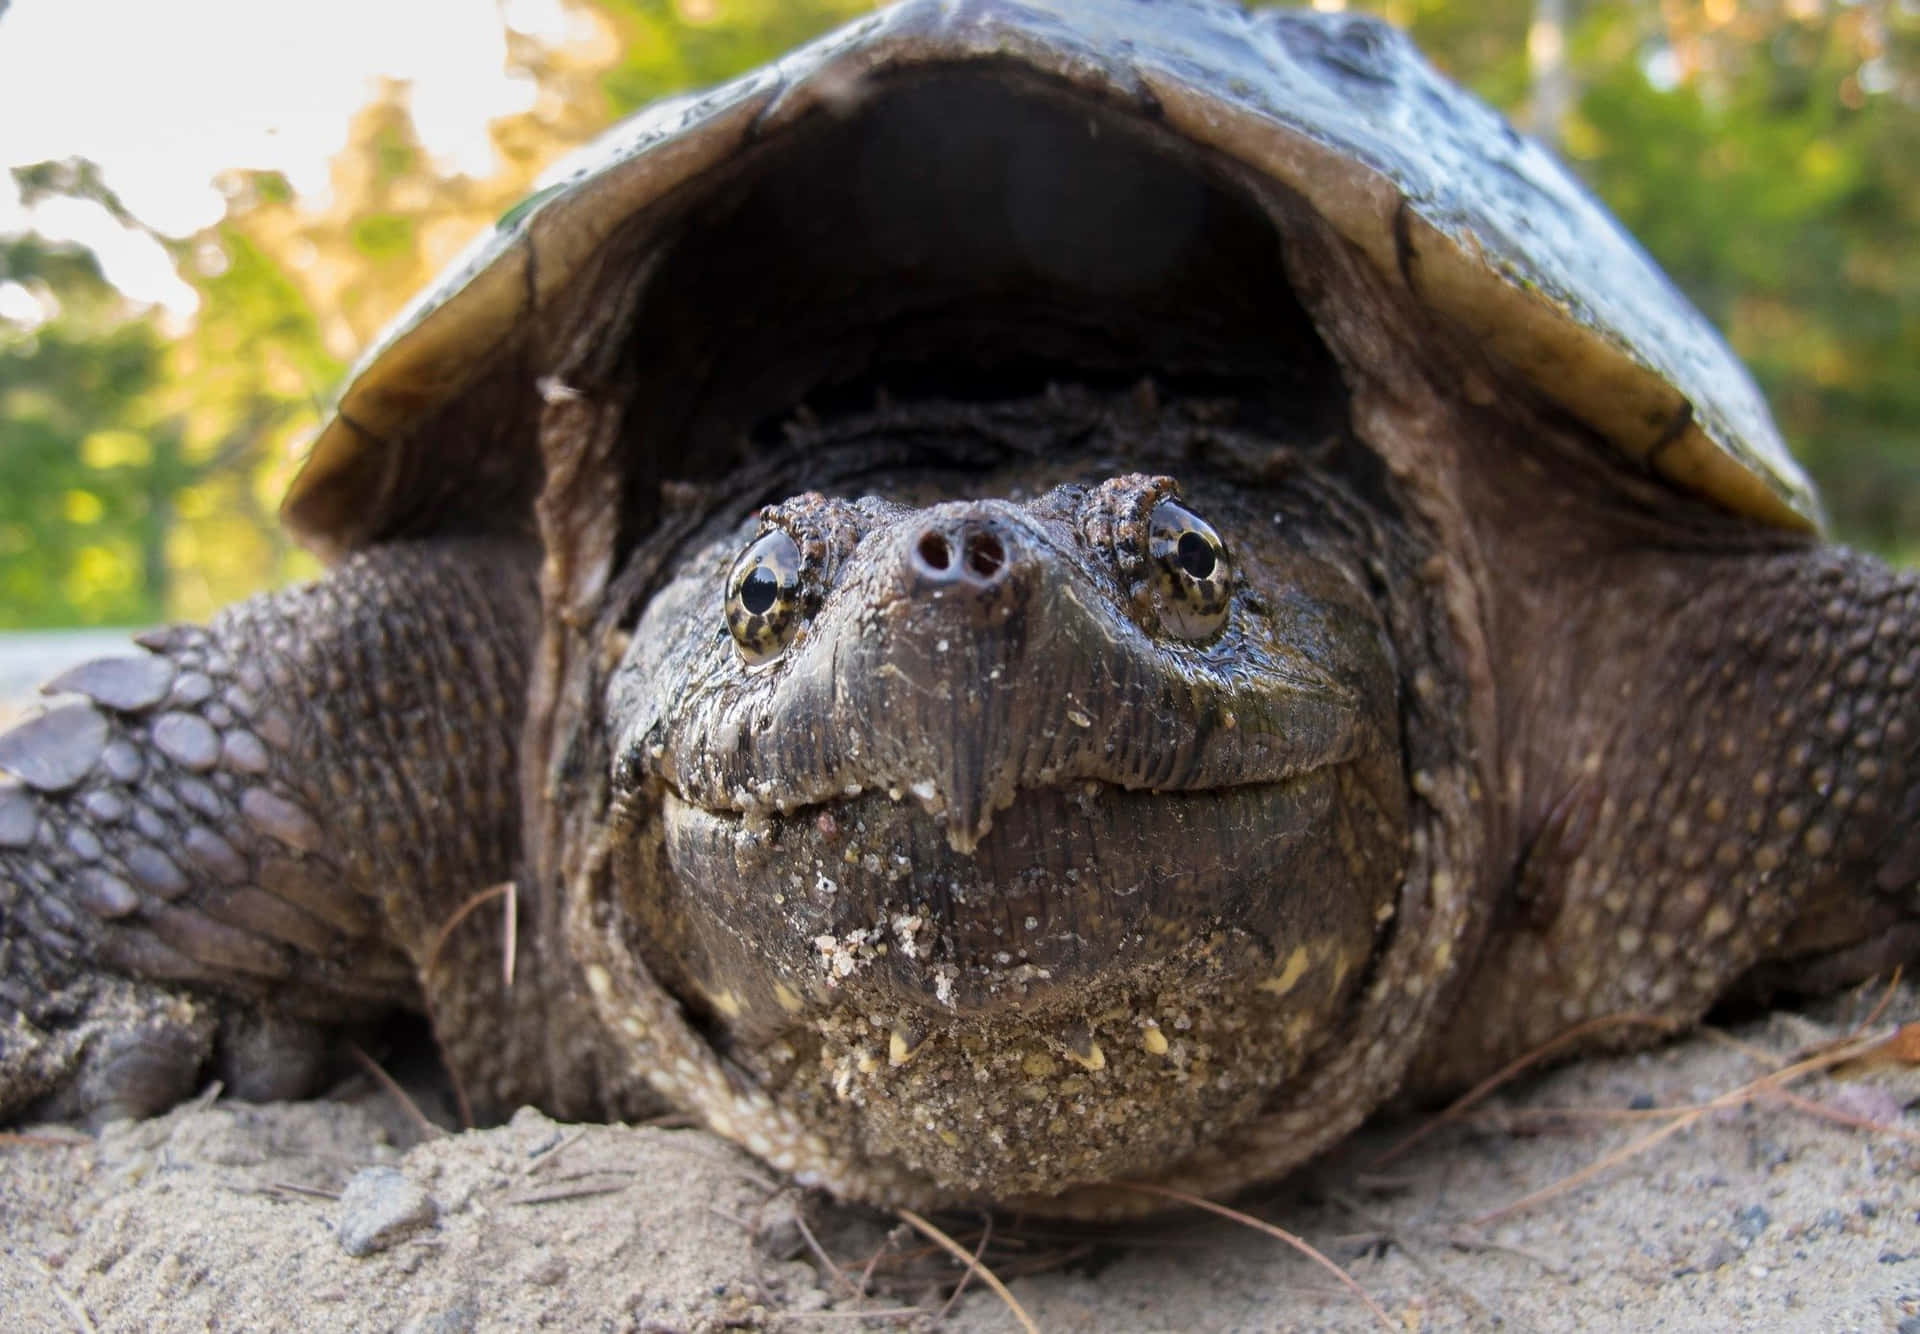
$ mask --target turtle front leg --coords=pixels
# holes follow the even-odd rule
[[[1508,705],[1504,769],[1513,851],[1489,937],[1427,1083],[1454,1087],[1590,1018],[1637,1011],[1689,1024],[1734,987],[1805,992],[1836,989],[1920,956],[1920,578],[1844,549],[1808,547],[1743,554],[1630,551],[1569,569],[1538,598],[1509,611],[1506,662],[1497,668]]]
[[[90,662],[65,673],[48,688],[74,696],[0,737],[0,1115],[137,1116],[172,1103],[213,1072],[246,1097],[302,1094],[319,1072],[328,1030],[402,1006],[429,1009],[455,1070],[487,1104],[534,1094],[499,1071],[516,1054],[498,989],[497,909],[464,922],[435,948],[443,926],[467,897],[514,876],[518,855],[517,739],[538,612],[533,551],[495,541],[394,544],[351,559],[318,583],[234,605],[203,627],[172,627],[140,638],[148,652]],[[493,1033],[472,1022],[489,1001],[502,1007]]]

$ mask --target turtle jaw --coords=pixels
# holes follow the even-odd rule
[[[1076,1182],[1142,1174],[1257,1113],[1272,1090],[1307,1068],[1363,985],[1403,872],[1394,812],[1378,809],[1354,765],[1333,765],[1278,782],[1185,792],[1130,791],[1100,783],[1020,790],[971,852],[959,852],[917,803],[877,792],[754,821],[665,798],[658,815],[680,931],[673,958],[653,963],[694,1006],[716,1046],[824,1138],[897,1160],[951,1188],[993,1196],[1058,1193]]]
[[[924,1012],[930,1021],[1049,1009],[1089,988],[1174,956],[1190,942],[1226,928],[1262,943],[1338,937],[1357,956],[1368,948],[1374,893],[1328,893],[1353,878],[1329,833],[1344,822],[1333,809],[1345,784],[1328,771],[1277,782],[1198,792],[1130,792],[1099,782],[1019,791],[973,848],[957,851],[945,828],[912,803],[877,792],[762,820],[702,809],[669,797],[662,810],[667,857],[708,966],[699,986],[771,1028],[792,1022],[795,996],[808,1011],[833,1009],[856,992],[872,1004]]]

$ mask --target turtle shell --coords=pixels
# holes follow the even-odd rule
[[[1183,143],[1209,161],[1291,191],[1419,301],[1624,453],[1724,507],[1788,529],[1819,530],[1822,515],[1814,489],[1787,452],[1756,387],[1725,343],[1601,206],[1544,150],[1433,70],[1400,32],[1368,17],[1243,9],[1206,0],[904,0],[728,84],[643,109],[564,162],[405,311],[361,361],[286,500],[283,516],[299,538],[328,558],[384,538],[508,523],[528,512],[540,475],[534,429],[546,372],[543,317],[583,284],[606,282],[609,246],[629,264],[645,263],[648,237],[674,235],[699,200],[736,188],[745,162],[800,140],[807,126],[855,120],[881,89],[958,75],[1044,90],[1048,101]],[[920,135],[916,156],[941,174],[942,120],[897,116],[895,135]],[[922,250],[966,248],[967,233],[931,227]]]

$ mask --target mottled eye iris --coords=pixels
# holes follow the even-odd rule
[[[798,546],[787,533],[777,530],[762,535],[739,556],[728,577],[725,618],[729,632],[748,665],[766,664],[779,656],[791,641],[799,619],[802,557]]]
[[[1179,503],[1169,499],[1156,504],[1149,517],[1149,551],[1153,560],[1155,600],[1163,626],[1173,635],[1192,642],[1209,638],[1225,624],[1232,591],[1232,567],[1221,538],[1208,523]]]

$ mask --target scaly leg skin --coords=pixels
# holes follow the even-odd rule
[[[146,1114],[180,1099],[211,1073],[240,1095],[260,1099],[303,1094],[319,1072],[329,1030],[403,1006],[433,1014],[453,1068],[491,1108],[544,1091],[515,1084],[513,1035],[468,1023],[499,975],[496,907],[448,932],[431,970],[421,968],[463,900],[514,875],[518,856],[517,740],[537,611],[532,551],[492,541],[393,544],[349,560],[317,584],[236,604],[204,627],[175,627],[140,638],[148,653],[84,663],[48,687],[75,696],[0,737],[0,1121],[27,1114],[94,1119]]]
[[[1732,987],[1757,995],[1835,990],[1920,956],[1920,578],[1833,547],[1736,555],[1635,552],[1602,563],[1584,589],[1544,593],[1532,639],[1517,638],[1509,679],[1530,683],[1516,705],[1532,722],[1510,751],[1509,767],[1539,799],[1521,819],[1522,853],[1488,944],[1425,1085],[1456,1088],[1585,1020],[1633,1011],[1691,1024]],[[1548,624],[1568,606],[1582,609],[1573,629]],[[1606,1046],[1648,1037],[1611,1033]]]

